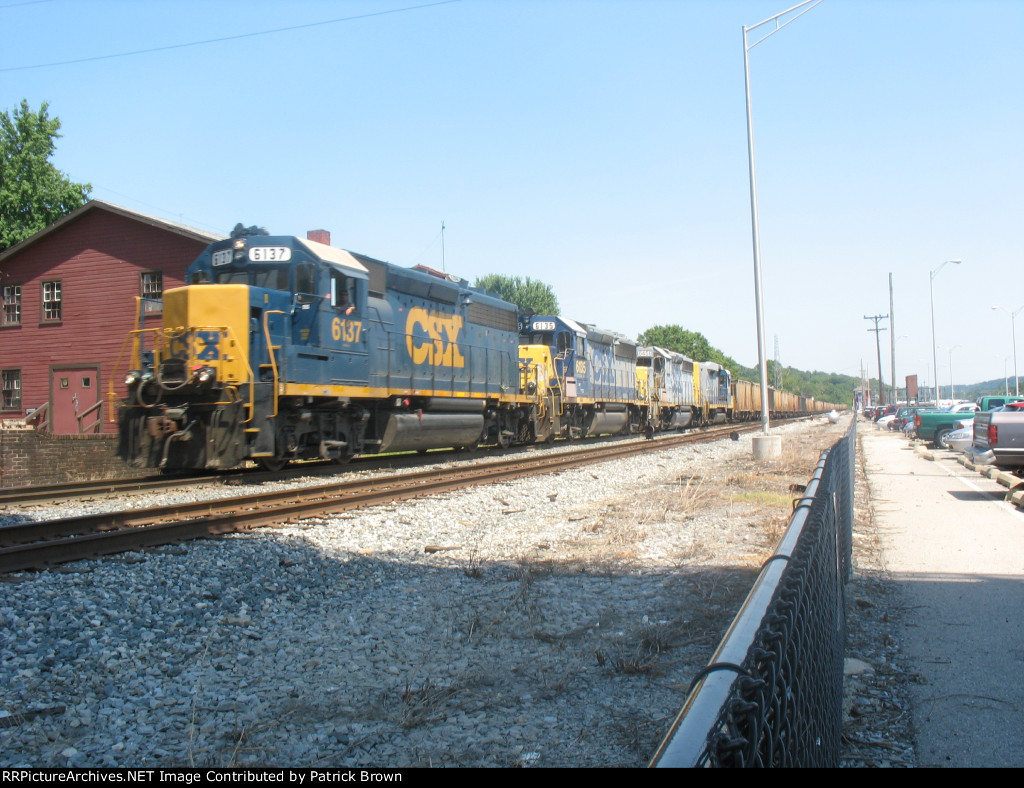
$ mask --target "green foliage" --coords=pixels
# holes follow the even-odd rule
[[[59,138],[60,120],[48,117],[48,104],[44,102],[37,113],[29,108],[27,100],[22,100],[20,107],[12,113],[0,112],[0,252],[38,232],[86,203],[92,185],[73,183],[49,161],[55,150],[55,139]]]
[[[720,364],[734,374],[741,368],[737,362],[712,346],[704,335],[698,332],[688,331],[677,325],[658,326],[647,329],[639,335],[638,340],[642,346],[656,346],[681,353],[696,361],[710,361]]]
[[[544,315],[559,315],[558,301],[551,286],[531,278],[511,277],[498,274],[491,274],[477,278],[474,286],[516,305],[525,310],[532,309],[535,314]]]

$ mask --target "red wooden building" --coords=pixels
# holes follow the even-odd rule
[[[136,297],[141,295],[147,320],[159,319],[162,291],[184,285],[184,271],[204,247],[221,236],[94,200],[0,255],[0,419],[28,417],[54,434],[116,432],[116,413],[112,403],[126,394],[123,382],[128,357],[125,340],[135,325]]]

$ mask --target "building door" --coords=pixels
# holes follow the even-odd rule
[[[98,366],[57,368],[51,370],[51,387],[53,407],[52,420],[52,433],[57,434],[79,434],[79,416],[83,416],[82,425],[86,432],[99,432],[101,427],[102,408],[91,410],[100,400],[98,376]]]

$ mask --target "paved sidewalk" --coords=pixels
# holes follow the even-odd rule
[[[960,767],[1024,767],[1024,513],[1002,502],[1006,489],[958,464],[950,452],[937,452],[935,462],[920,457],[901,435],[879,431],[863,422],[858,426],[884,562],[903,598],[902,641],[905,661],[924,681],[911,687],[919,766]]]

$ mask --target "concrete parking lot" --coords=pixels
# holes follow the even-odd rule
[[[1002,501],[1007,489],[957,464],[951,452],[939,452],[929,461],[900,435],[863,424],[859,427],[875,522],[881,542],[884,562],[897,586],[902,604],[901,626],[904,661],[919,675],[911,690],[919,765],[935,767],[1024,767],[1024,513]]]

